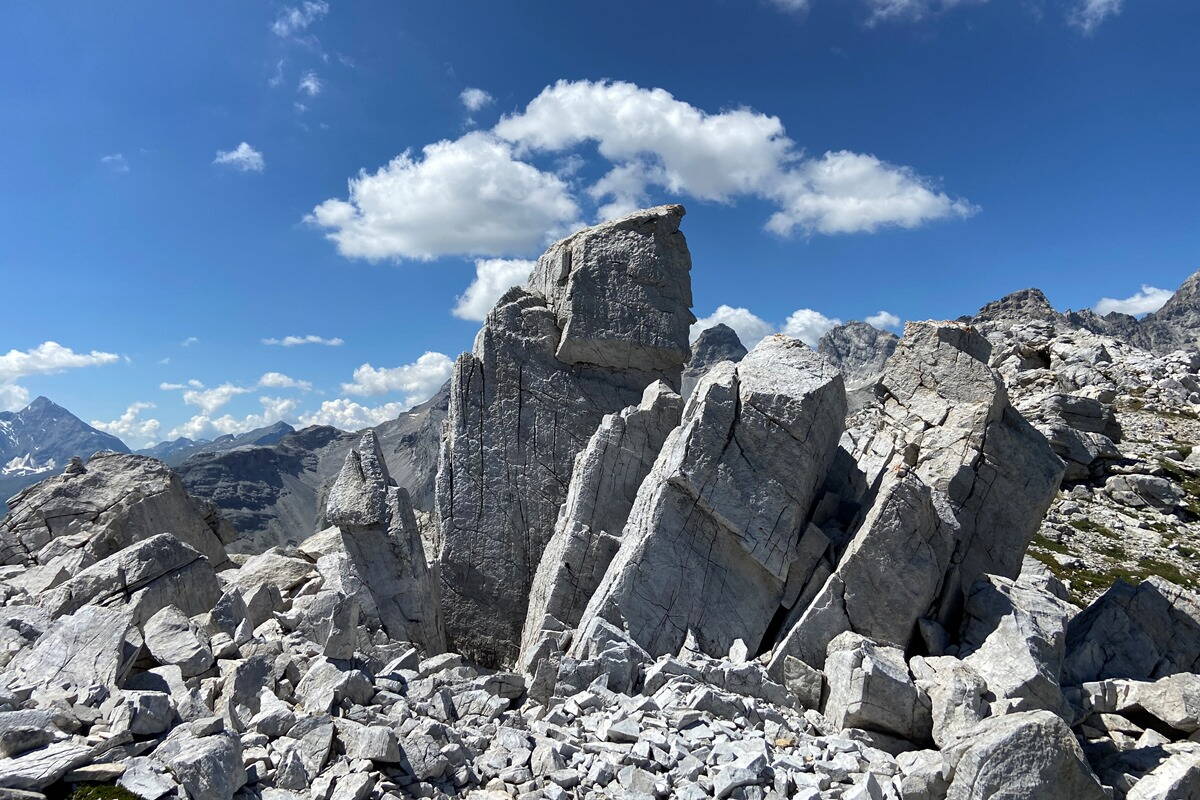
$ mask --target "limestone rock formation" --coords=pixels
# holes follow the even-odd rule
[[[945,759],[951,764],[953,775],[946,796],[947,800],[989,800],[993,798],[1027,799],[1057,797],[1079,800],[1103,800],[1106,795],[1090,769],[1069,727],[1058,717],[1048,711],[1029,711],[986,719],[963,742],[951,748]]]
[[[325,516],[332,526],[305,541],[300,550],[314,559],[327,588],[334,588],[354,602],[367,619],[380,625],[394,639],[419,643],[430,655],[445,649],[436,573],[427,563],[421,538],[407,491],[393,485],[375,431],[368,430],[347,456],[342,470],[329,492]]]
[[[325,495],[360,436],[328,426],[312,426],[286,435],[272,443],[240,446],[216,451],[203,450],[190,455],[177,469],[190,494],[212,501],[239,534],[229,548],[231,552],[256,553],[276,545],[296,545],[316,531],[328,526],[323,518]],[[449,387],[447,383],[431,399],[374,428],[389,473],[399,486],[407,490],[415,510],[431,512],[441,430],[449,399]]]
[[[857,384],[872,380],[881,374],[885,363],[895,350],[899,338],[893,333],[879,329],[865,322],[853,321],[845,324],[836,326],[825,333],[818,342],[818,352],[824,355],[842,371],[848,384]]]
[[[1200,270],[1187,278],[1160,309],[1147,315],[1138,322],[1137,335],[1134,343],[1147,349],[1164,353],[1180,349],[1195,350],[1200,348]]]
[[[675,387],[688,350],[687,337],[690,324],[690,257],[679,225],[682,206],[662,206],[578,232],[554,245],[539,259],[527,287],[512,289],[500,299],[477,336],[473,352],[459,356],[452,378],[450,405],[438,474],[437,495],[445,621],[450,646],[490,664],[510,661],[516,656],[534,572],[551,535],[569,483],[574,460],[604,416],[638,402],[646,386],[660,379]]]
[[[703,330],[691,346],[691,354],[682,373],[680,393],[685,399],[690,395],[696,384],[714,365],[722,361],[738,362],[746,355],[747,350],[733,329],[721,322],[711,327]]]
[[[65,409],[43,396],[39,396],[24,408],[16,411],[0,411],[0,516],[8,512],[5,501],[23,489],[64,469],[73,457],[87,458],[99,451],[129,452],[128,447],[117,437],[93,428]]]
[[[779,609],[810,508],[834,456],[845,410],[844,382],[831,364],[797,340],[778,335],[765,339],[739,363],[720,362],[700,382],[686,405],[680,426],[668,437],[653,468],[638,493],[616,557],[584,614],[581,630],[595,617],[626,630],[634,641],[652,655],[678,651],[690,629],[703,652],[726,653],[737,638],[757,653],[769,624]],[[582,649],[582,636],[572,652]]]
[[[1066,626],[1075,609],[1068,602],[1044,589],[1033,575],[1024,572],[1014,580],[988,575],[975,582],[967,598],[960,657],[984,679],[996,702],[1005,703],[1005,708],[1018,711],[1042,709],[1066,716],[1060,685],[1062,666],[1065,654]]]
[[[659,380],[647,387],[640,403],[604,417],[586,447],[577,455],[570,486],[553,535],[542,556],[532,584],[522,643],[523,657],[536,646],[544,629],[575,628],[617,551],[628,515],[642,482],[650,471],[668,435],[679,423],[683,400],[664,383]]]
[[[97,453],[82,470],[70,469],[22,492],[12,499],[12,512],[0,522],[0,563],[61,567],[70,576],[93,563],[114,554],[133,543],[167,532],[205,557],[214,568],[227,562],[223,541],[232,537],[232,532],[211,515],[209,507],[190,498],[178,477],[163,463],[148,457],[114,453]]]
[[[1195,593],[1157,577],[1150,577],[1135,587],[1119,580],[1101,597],[1072,619],[1068,626],[1064,670],[1066,679],[1076,684],[1108,678],[1126,678],[1150,680],[1175,673],[1200,671],[1200,597]]]
[[[1011,407],[1000,379],[987,365],[988,341],[962,323],[911,323],[877,384],[878,401],[852,417],[845,441],[863,473],[867,491],[858,499],[868,510],[852,534],[832,576],[787,620],[782,641],[772,654],[772,674],[778,674],[787,655],[820,668],[829,641],[846,630],[907,647],[917,633],[918,621],[924,617],[954,628],[970,584],[985,573],[1016,577],[1024,552],[1059,484],[1063,466],[1041,435]],[[893,602],[879,603],[881,595]]]

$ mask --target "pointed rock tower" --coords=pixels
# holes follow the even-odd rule
[[[640,402],[644,389],[658,379],[677,389],[688,352],[688,333],[691,322],[690,254],[679,226],[684,208],[675,204],[645,210],[579,232],[553,245],[538,261],[526,286],[507,291],[489,314],[471,352],[459,357],[452,377],[451,398],[437,481],[437,514],[440,527],[443,606],[450,647],[485,664],[509,663],[516,659],[533,576],[566,496],[576,454],[584,448],[604,416]]]

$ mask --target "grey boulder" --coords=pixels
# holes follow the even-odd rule
[[[703,652],[723,656],[739,638],[756,654],[769,624],[782,604],[789,570],[795,560],[808,513],[835,453],[845,411],[845,395],[841,376],[826,360],[796,340],[778,334],[763,340],[740,363],[720,362],[700,382],[686,405],[680,426],[671,433],[637,495],[617,555],[583,615],[580,629],[587,629],[590,618],[602,618],[621,629],[652,656],[677,652],[690,629]],[[574,654],[586,646],[581,635],[571,647]]]

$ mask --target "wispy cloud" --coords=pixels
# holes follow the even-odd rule
[[[340,346],[344,344],[344,339],[337,337],[327,338],[311,334],[298,336],[294,335],[285,336],[280,338],[265,338],[260,341],[265,345],[289,347],[311,344],[315,344],[327,346]]]
[[[1068,15],[1068,22],[1079,30],[1086,36],[1092,35],[1099,26],[1106,20],[1119,14],[1123,8],[1123,0],[1078,0],[1077,4]]]
[[[131,169],[123,153],[116,153],[105,155],[100,158],[100,163],[114,172],[121,173],[128,173]]]
[[[329,4],[323,0],[307,0],[301,4],[283,8],[271,26],[272,33],[282,38],[290,38],[302,33],[310,26],[329,12],[330,8]]]
[[[297,88],[298,91],[305,94],[310,97],[314,97],[322,92],[324,84],[315,71],[309,70],[303,74]]]
[[[244,140],[234,150],[224,151],[218,151],[213,161],[214,164],[229,166],[240,171],[246,172],[250,171],[261,172],[265,169],[265,163],[262,153],[256,150]]]

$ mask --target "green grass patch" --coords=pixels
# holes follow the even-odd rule
[[[1077,519],[1069,522],[1069,525],[1083,532],[1089,532],[1101,535],[1109,539],[1118,538],[1112,530],[1105,526],[1088,519]]]

